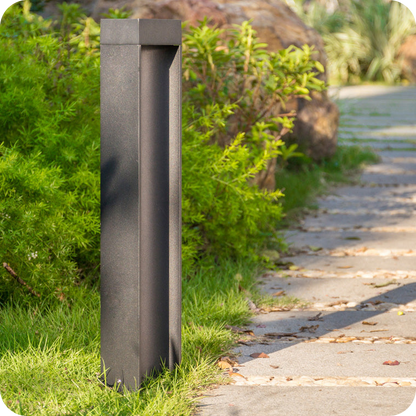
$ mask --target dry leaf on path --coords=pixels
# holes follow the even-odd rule
[[[311,251],[316,252],[322,250],[322,247],[312,246],[314,245],[310,245],[308,246]]]
[[[323,321],[323,320],[322,316],[321,318],[322,312],[319,312],[318,314],[312,317],[308,318],[308,321]]]
[[[341,300],[333,302],[332,302],[327,305],[329,307],[338,306],[336,305],[341,305],[349,303],[349,301],[347,300]]]
[[[238,365],[238,361],[227,356],[223,356],[225,357],[220,357],[218,361],[217,360],[217,364],[221,369],[231,368],[234,366]]]
[[[315,333],[317,329],[320,326],[318,325],[313,325],[311,326],[302,326],[299,331],[301,332],[305,332],[306,331],[311,333]]]
[[[396,360],[394,361],[389,360],[384,362],[383,361],[383,365],[388,365],[393,366],[398,365],[401,363]]]
[[[290,333],[274,332],[270,332],[272,333],[265,333],[264,336],[267,337],[273,338],[290,337],[297,337],[296,332]]]
[[[238,377],[236,378],[240,377],[246,379],[246,377],[245,377],[240,374],[230,371],[229,370],[228,375],[231,377]]]
[[[285,291],[283,290],[281,290],[272,294],[273,297],[277,297],[285,295]]]
[[[271,365],[269,366],[275,369],[278,369],[279,367],[280,366]]]
[[[352,266],[339,266],[336,268],[343,269],[348,269],[354,267]]]
[[[260,353],[254,353],[250,354],[250,357],[255,358],[271,358],[268,355],[262,352]]]
[[[377,325],[378,322],[363,321],[362,320],[362,324],[365,325]]]
[[[392,280],[385,283],[379,284],[374,284],[373,287],[376,288],[380,288],[388,286],[388,285],[397,284],[396,278]]]

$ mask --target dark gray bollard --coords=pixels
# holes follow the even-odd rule
[[[181,354],[181,24],[180,20],[101,19],[101,353],[102,371],[106,370],[107,385],[120,383],[131,389],[138,388],[143,378],[154,370],[160,369],[162,360],[171,370],[181,360]]]

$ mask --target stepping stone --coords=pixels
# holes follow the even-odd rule
[[[396,150],[405,149],[411,151],[416,150],[416,145],[412,143],[406,142],[392,142],[378,141],[372,140],[374,141],[354,140],[350,140],[348,138],[338,141],[339,145],[344,146],[356,146],[358,145],[364,147],[370,147],[376,150],[387,150],[398,149]]]
[[[394,276],[388,280],[377,278],[370,279],[360,278],[303,278],[290,277],[286,278],[272,278],[262,286],[262,291],[270,294],[277,293],[283,290],[288,296],[293,296],[315,304],[319,303],[323,305],[322,308],[326,306],[334,305],[338,308],[359,308],[361,303],[366,304],[372,302],[375,306],[376,310],[396,308],[402,304],[412,304],[408,307],[416,310],[416,278],[396,279],[396,283],[377,288],[376,286],[380,286],[385,284],[394,280]],[[384,305],[384,303],[395,304],[393,305]],[[401,319],[398,323],[404,322]]]
[[[285,415],[296,416],[321,416],[326,415],[349,416],[389,416],[396,415],[406,410],[412,402],[415,396],[416,389],[410,387],[404,388],[388,388],[326,387],[276,387],[241,386],[227,385],[215,390],[211,390],[207,393],[207,397],[202,400],[198,408],[203,415],[222,416],[251,416],[256,415],[279,416]]]
[[[370,257],[349,256],[341,257],[319,256],[313,256],[301,254],[292,257],[287,257],[281,258],[282,262],[292,262],[301,269],[316,270],[329,270],[334,271],[347,270],[351,272],[356,271],[361,271],[368,272],[380,270],[395,271],[411,271],[415,270],[415,257],[410,257],[398,256],[397,258],[376,256]]]
[[[414,228],[416,225],[416,218],[415,214],[399,215],[384,217],[382,221],[380,221],[380,217],[375,214],[352,215],[344,214],[333,215],[327,214],[322,214],[317,217],[309,217],[305,219],[302,227],[306,229],[312,227],[333,227],[336,231],[336,228],[347,228],[351,230],[364,227],[385,227],[389,226],[400,227],[407,227]]]
[[[345,343],[329,343],[307,342],[290,343],[277,342],[266,345],[262,344],[247,346],[243,345],[235,349],[235,354],[242,354],[237,357],[238,363],[245,367],[237,367],[241,376],[259,376],[266,377],[274,376],[339,377],[359,377],[406,378],[416,381],[416,349],[414,344],[391,344],[357,343],[353,342]],[[253,358],[249,356],[258,352],[263,352],[270,358]],[[400,365],[382,365],[388,360],[393,361],[397,360]],[[350,353],[337,354],[341,351],[350,351]],[[275,369],[271,365],[280,367]]]
[[[286,241],[297,247],[302,248],[309,249],[313,251],[320,248],[342,250],[342,249],[367,247],[372,249],[381,250],[389,250],[393,249],[400,250],[409,250],[409,247],[415,246],[415,237],[413,233],[385,233],[357,232],[352,230],[350,231],[310,232],[305,232],[287,233]]]
[[[375,341],[390,343],[406,341],[412,345],[416,344],[416,336],[414,329],[414,324],[416,312],[408,312],[401,316],[394,312],[366,311],[323,311],[318,320],[309,321],[317,316],[317,311],[285,312],[276,312],[257,316],[249,327],[254,333],[256,337],[263,337],[271,342],[277,339],[269,334],[290,333],[297,333],[294,342],[300,342],[304,338],[319,338],[328,343],[344,343],[347,339],[356,337],[363,338],[371,338]],[[309,333],[307,329],[299,333],[301,328],[313,327],[317,325],[319,326],[313,333]],[[362,324],[364,322],[376,324],[374,325]],[[256,325],[262,325],[261,329]],[[348,343],[354,341],[349,339]],[[345,336],[340,337],[343,333]],[[414,347],[416,353],[416,345]],[[416,377],[416,373],[412,376]]]

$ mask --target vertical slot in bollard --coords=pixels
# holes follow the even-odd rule
[[[121,384],[132,390],[139,387],[144,377],[160,369],[162,361],[171,369],[180,362],[181,356],[181,21],[152,19],[101,19],[101,364],[108,385]]]

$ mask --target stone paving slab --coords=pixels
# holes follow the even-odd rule
[[[332,303],[342,300],[359,303],[365,301],[370,301],[375,302],[380,301],[397,304],[406,304],[410,302],[414,302],[416,307],[416,278],[400,279],[396,279],[396,283],[380,288],[374,287],[386,283],[385,279],[373,278],[370,283],[366,278],[339,279],[333,278],[298,278],[294,277],[280,278],[276,277],[269,279],[263,286],[262,291],[270,293],[274,293],[284,290],[287,295],[303,299],[310,302],[319,302]],[[393,277],[390,281],[394,281]]]
[[[410,197],[416,195],[416,185],[413,184],[409,185],[402,185],[395,187],[380,188],[376,187],[372,188],[357,186],[352,186],[338,187],[333,189],[332,195],[351,196],[357,197],[364,196],[362,197],[373,196],[383,196],[387,197],[391,196]]]
[[[395,135],[379,134],[368,132],[364,133],[360,133],[356,132],[357,133],[340,132],[338,136],[340,140],[357,139],[364,139],[362,140],[371,139],[376,139],[379,141],[392,142],[397,141],[416,140],[416,135]]]
[[[351,134],[370,135],[371,137],[386,136],[416,136],[416,124],[406,124],[408,125],[384,126],[380,126],[380,124],[378,128],[372,128],[357,126],[344,126],[339,128],[339,133],[346,134]]]
[[[323,214],[316,217],[310,217],[306,218],[302,225],[303,228],[316,227],[323,227],[348,228],[350,229],[366,227],[384,227],[388,226],[401,227],[409,227],[414,228],[416,225],[416,218],[415,214],[409,215],[398,215],[383,217],[383,222],[380,221],[380,217],[376,214],[354,215],[339,214],[337,215]]]
[[[391,257],[378,257],[374,256],[364,257],[355,257],[351,256],[341,257],[317,256],[310,256],[301,254],[293,257],[284,257],[280,260],[283,262],[292,262],[297,266],[301,268],[310,269],[342,271],[375,271],[379,270],[398,271],[396,270],[404,271],[408,270],[411,271],[415,270],[415,257],[398,257],[394,259]],[[347,267],[349,269],[343,269]]]
[[[414,154],[408,151],[401,151],[397,150],[393,151],[387,151],[377,151],[379,152],[377,154],[381,157],[383,162],[388,161],[389,163],[393,163],[401,165],[402,163],[406,163],[410,162],[412,163],[416,163],[416,154]],[[415,149],[416,151],[416,146]]]
[[[382,141],[360,141],[358,142],[348,138],[343,139],[339,139],[338,144],[344,146],[360,146],[364,148],[371,147],[375,151],[383,150],[398,151],[404,149],[411,152],[416,150],[416,145],[412,143],[406,141],[400,142],[394,142],[394,143]]]
[[[412,86],[393,86],[371,85],[361,85],[357,86],[350,86],[346,87],[330,86],[328,89],[328,94],[331,98],[343,100],[349,99],[353,99],[357,100],[359,98],[368,100],[374,97],[378,105],[380,102],[380,96],[386,96],[389,100],[396,99],[400,101],[406,99],[414,99],[416,92],[416,88]]]
[[[361,181],[364,182],[378,184],[393,184],[398,185],[405,184],[409,184],[416,185],[416,175],[411,172],[408,174],[400,174],[390,173],[386,172],[386,174],[378,173],[370,173],[364,172],[361,177]]]
[[[403,250],[407,249],[415,244],[415,238],[413,233],[407,233],[357,232],[352,230],[350,231],[312,232],[301,232],[297,231],[293,233],[286,233],[286,241],[291,244],[297,247],[313,247],[313,249],[323,248],[326,249],[332,249],[357,248],[365,246],[374,249],[382,250],[385,249],[399,249]]]
[[[328,387],[323,388],[317,387],[278,387],[236,386],[230,385],[221,387],[221,389],[208,392],[206,397],[199,406],[199,410],[205,415],[220,416],[251,416],[255,415],[262,416],[349,416],[394,416],[406,410],[415,398],[416,388],[390,388]]]
[[[416,201],[411,198],[389,197],[391,198],[375,198],[377,197],[369,198],[338,198],[334,197],[333,199],[319,199],[319,205],[320,209],[333,210],[337,210],[341,209],[346,210],[353,208],[356,212],[362,210],[367,211],[372,210],[372,211],[376,210],[380,212],[394,210],[405,210],[411,212],[416,210]],[[315,215],[313,211],[311,215]]]
[[[296,338],[292,341],[297,342],[303,338],[308,338],[325,337],[325,339],[338,337],[344,333],[345,337],[338,338],[338,341],[344,341],[349,337],[372,338],[385,339],[387,344],[395,341],[389,337],[406,338],[409,342],[412,341],[416,344],[416,335],[414,325],[416,312],[407,312],[401,316],[394,312],[368,311],[358,311],[347,310],[333,312],[323,311],[317,319],[317,311],[296,311],[278,312],[260,315],[255,318],[249,327],[254,333],[256,337],[262,337],[266,334],[279,333],[296,333]],[[306,329],[318,325],[316,329],[312,328],[313,333]],[[374,325],[362,324],[364,322],[377,323]],[[273,342],[273,336],[269,338]],[[415,353],[416,351],[416,345],[414,345]],[[335,338],[333,342],[337,341]],[[404,340],[398,340],[404,342]]]
[[[340,344],[336,343],[328,343],[306,342],[292,343],[276,342],[267,345],[262,344],[247,346],[243,345],[235,349],[239,363],[242,367],[238,367],[238,373],[244,376],[298,376],[321,377],[389,377],[416,378],[416,349],[414,344],[390,344],[358,343],[352,342]],[[262,352],[270,358],[253,358],[249,355]],[[382,364],[388,360],[393,361],[397,360],[400,364],[394,366]]]
[[[403,160],[398,163],[384,161],[384,160],[380,163],[366,167],[364,171],[366,173],[377,173],[385,175],[397,174],[398,175],[416,175],[416,159],[411,160],[407,162]]]

